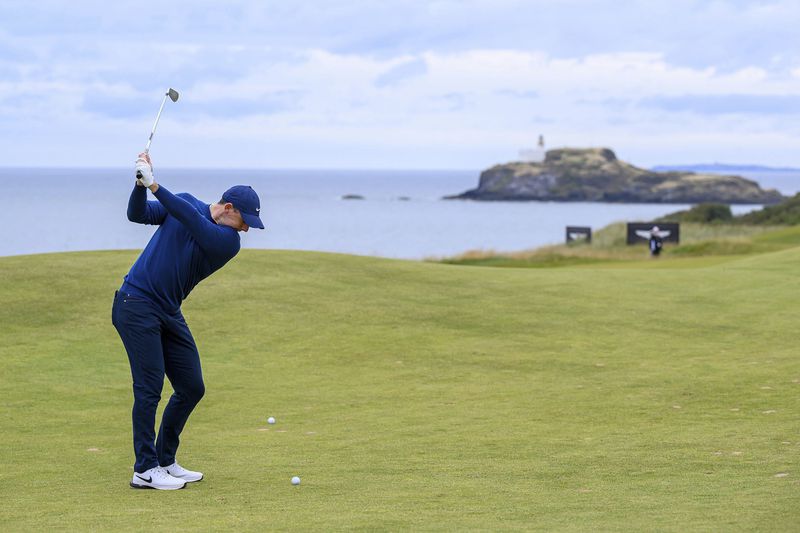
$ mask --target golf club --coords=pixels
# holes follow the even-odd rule
[[[178,102],[179,94],[175,89],[169,88],[163,99],[155,121],[151,132],[145,148],[145,153],[149,153],[150,146],[157,126],[162,112],[164,108],[168,96],[173,102]],[[141,177],[141,173],[137,172],[137,179]]]

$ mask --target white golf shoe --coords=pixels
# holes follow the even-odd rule
[[[171,475],[162,467],[154,467],[142,473],[134,473],[132,480],[130,484],[131,488],[144,489],[171,490],[183,489],[186,484],[186,480],[177,478]]]
[[[171,465],[162,468],[170,475],[186,482],[195,482],[203,479],[203,473],[188,470],[182,467],[176,462]]]

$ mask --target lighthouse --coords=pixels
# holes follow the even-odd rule
[[[544,161],[546,152],[545,148],[544,137],[540,133],[538,140],[537,147],[530,149],[524,149],[519,151],[520,160],[524,162],[535,163],[540,163]]]

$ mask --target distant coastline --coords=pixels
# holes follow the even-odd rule
[[[658,165],[650,168],[651,170],[659,172],[670,171],[705,172],[726,172],[737,171],[756,172],[760,171],[769,172],[800,172],[800,167],[774,167],[762,165],[746,164],[704,163],[699,164],[669,165]]]

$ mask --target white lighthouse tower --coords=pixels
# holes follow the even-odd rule
[[[535,163],[540,163],[544,161],[546,152],[545,148],[544,137],[540,133],[537,145],[534,149],[524,149],[519,151],[520,160],[524,162]]]

